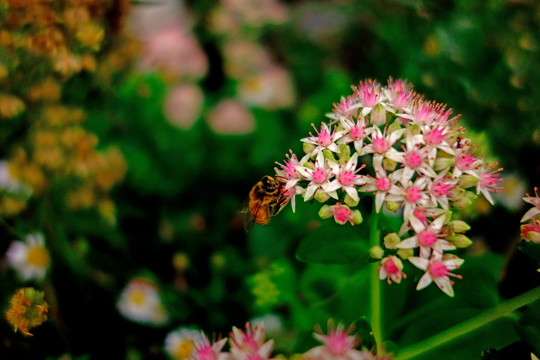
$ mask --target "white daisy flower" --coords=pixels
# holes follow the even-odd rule
[[[11,244],[6,253],[6,261],[17,273],[23,280],[40,279],[44,278],[50,265],[50,255],[48,250],[45,245],[43,234],[38,233],[27,234],[24,241],[16,241]]]
[[[203,339],[200,331],[188,328],[183,328],[183,327],[169,333],[168,334],[165,339],[165,350],[168,355],[171,359],[178,360],[190,359],[192,353],[195,349],[195,344],[202,341]]]
[[[165,325],[168,321],[168,316],[159,296],[159,291],[157,285],[150,280],[143,278],[133,278],[126,286],[121,293],[118,301],[117,306],[121,314],[130,320],[138,323],[156,326]]]

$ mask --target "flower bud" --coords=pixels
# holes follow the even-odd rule
[[[396,212],[399,208],[401,204],[400,202],[386,202],[386,206],[388,210],[392,212]]]
[[[327,219],[333,216],[333,214],[331,206],[327,205],[323,205],[320,209],[318,213],[318,214],[321,219]]]
[[[350,207],[356,207],[358,205],[359,201],[359,199],[357,200],[354,199],[347,194],[345,197],[344,202],[344,203]]]
[[[414,249],[399,249],[397,253],[397,254],[400,258],[405,260],[409,258],[410,257],[414,256]]]
[[[478,179],[472,175],[464,174],[460,177],[460,185],[461,187],[466,189],[477,185]]]
[[[173,266],[176,271],[181,272],[185,271],[189,266],[190,265],[190,261],[189,257],[186,253],[180,252],[176,252],[178,253],[175,253],[172,260]]]
[[[362,223],[363,222],[363,218],[361,212],[358,210],[354,210],[353,213],[352,219],[353,223],[358,224]]]
[[[372,123],[376,125],[376,126],[380,126],[385,124],[387,119],[386,118],[386,111],[383,106],[383,105],[379,103],[379,104],[375,105],[371,111],[371,116],[370,118]]]
[[[401,129],[401,126],[399,122],[398,121],[394,121],[388,126],[387,133],[390,133],[395,131]]]
[[[465,222],[461,220],[453,220],[455,221],[451,221],[448,225],[451,231],[457,233],[463,233],[469,230],[470,230],[470,226]]]
[[[401,240],[398,234],[396,233],[388,233],[384,238],[384,244],[387,249],[395,249],[397,245],[398,244],[399,244]]]
[[[380,246],[376,245],[369,249],[369,254],[371,258],[377,259],[381,259],[384,255],[384,251]]]
[[[315,194],[314,198],[321,203],[327,202],[330,197],[330,195],[325,191],[321,189],[318,189],[315,193]]]
[[[303,150],[305,154],[310,154],[315,150],[316,146],[310,143],[303,142]]]
[[[387,158],[385,158],[382,163],[385,170],[391,172],[395,170],[397,166],[397,162],[394,161]]]
[[[471,205],[476,196],[474,193],[463,191],[452,199],[452,204],[454,208],[459,209],[465,209]]]
[[[537,221],[533,220],[532,223],[522,225],[521,228],[521,236],[525,239],[535,243],[540,243],[540,225]]]
[[[335,161],[334,154],[333,152],[328,149],[325,149],[324,148],[323,153],[325,160]]]
[[[464,248],[468,247],[472,244],[472,240],[471,240],[466,236],[462,234],[456,234],[446,238],[446,240],[452,243],[452,244],[458,248]]]
[[[451,158],[442,157],[437,157],[437,158],[434,163],[434,169],[437,171],[442,171],[449,168],[454,165],[454,160]]]
[[[339,147],[339,153],[340,163],[342,164],[349,160],[350,158],[350,146],[347,144],[340,144]]]

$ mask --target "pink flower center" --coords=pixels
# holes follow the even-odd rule
[[[356,125],[352,127],[349,132],[350,135],[354,140],[358,140],[363,138],[364,136],[364,130],[363,128]]]
[[[451,190],[456,186],[454,185],[444,183],[441,181],[437,181],[433,183],[431,190],[433,194],[437,197],[439,197],[451,195],[450,190]]]
[[[394,100],[393,103],[397,108],[403,108],[407,106],[408,102],[408,97],[409,93],[403,92],[402,92],[398,94],[397,95]]]
[[[439,145],[443,140],[445,135],[444,134],[444,130],[438,127],[434,129],[433,129],[426,134],[425,137],[426,142],[431,145]]]
[[[388,258],[384,263],[384,265],[385,269],[388,274],[395,274],[399,272],[399,268],[396,265],[392,258]]]
[[[447,276],[448,269],[445,265],[440,262],[434,261],[436,262],[431,263],[429,267],[429,272],[435,277],[443,277]]]
[[[330,353],[334,355],[341,355],[345,354],[349,349],[350,351],[350,346],[349,342],[347,338],[347,334],[342,332],[337,332],[333,331],[328,337],[326,342],[326,346]]]
[[[322,169],[318,168],[313,172],[313,180],[314,182],[319,184],[323,183],[326,179],[326,174]]]
[[[414,152],[410,152],[407,156],[406,161],[408,166],[412,168],[415,168],[421,165],[423,160],[421,156],[418,153]]]
[[[428,231],[422,231],[418,236],[418,241],[422,246],[431,247],[436,241],[436,235]]]
[[[345,171],[341,173],[340,176],[339,180],[341,184],[346,185],[350,185],[354,180],[356,176],[355,175],[352,171]]]
[[[406,193],[406,197],[409,202],[411,203],[415,203],[419,200],[421,199],[421,190],[415,187],[410,187],[412,188],[407,189]]]
[[[319,132],[318,133],[318,137],[317,142],[320,146],[325,147],[329,146],[332,142],[332,138],[330,134],[326,129],[325,127],[321,127],[321,131]]]
[[[376,178],[375,183],[375,184],[379,190],[385,192],[389,190],[391,185],[389,179],[385,177],[381,178]]]
[[[387,151],[389,147],[387,141],[382,137],[375,137],[373,140],[373,147],[374,151],[381,154]]]
[[[463,170],[468,170],[473,168],[473,166],[477,160],[477,158],[473,155],[470,152],[466,154],[459,156],[457,156],[455,160],[455,165],[458,169]]]
[[[427,218],[425,209],[423,208],[417,208],[413,211],[413,215],[419,220],[423,223],[425,223],[427,222]]]
[[[294,165],[292,161],[285,161],[286,166],[284,169],[285,173],[290,177],[288,178],[298,178],[299,176],[296,170],[296,168],[295,163]]]

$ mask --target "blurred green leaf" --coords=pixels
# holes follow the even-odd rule
[[[365,259],[368,249],[368,243],[366,239],[360,235],[355,227],[343,226],[332,224],[330,225],[324,225],[312,232],[302,239],[296,253],[297,259],[310,263],[337,264],[345,264],[359,262]]]

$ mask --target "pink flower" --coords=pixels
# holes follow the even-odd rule
[[[151,35],[146,44],[141,62],[142,68],[157,69],[162,70],[175,77],[191,79],[198,79],[202,77],[206,74],[208,67],[208,60],[206,56],[199,46],[194,36],[187,30],[178,25],[174,25],[162,29]]]
[[[203,338],[195,343],[195,348],[191,355],[194,360],[225,360],[229,359],[230,354],[221,351],[221,350],[227,341],[227,338],[224,338],[218,341],[211,344],[206,336],[202,332],[201,334]]]
[[[354,213],[348,206],[344,205],[342,205],[338,203],[338,204],[334,205],[330,207],[330,214],[332,214],[337,224],[343,225],[347,223],[348,222],[352,225],[356,224],[355,223],[354,218]]]
[[[235,360],[269,360],[273,347],[273,340],[270,340],[264,343],[264,329],[263,325],[251,327],[250,323],[247,323],[245,332],[233,326],[233,330],[230,336],[230,340],[231,354]]]
[[[328,149],[334,152],[339,152],[339,149],[335,141],[343,136],[343,131],[337,131],[334,127],[334,130],[330,130],[329,126],[325,123],[321,123],[320,131],[313,126],[316,132],[316,136],[311,133],[309,133],[310,136],[301,140],[306,143],[315,145],[317,146],[312,154],[315,155],[320,151],[324,149]]]
[[[304,200],[308,201],[314,196],[316,191],[320,189],[335,199],[339,199],[335,190],[327,190],[327,188],[330,184],[330,181],[333,175],[329,166],[322,152],[319,152],[318,154],[313,168],[303,167],[298,167],[297,170],[304,179],[309,181],[304,196]]]
[[[532,205],[533,205],[533,207],[527,211],[524,215],[521,220],[521,222],[523,222],[535,217],[540,214],[540,198],[538,194],[538,189],[536,186],[534,189],[536,196],[537,197],[533,197],[527,194],[527,196],[522,198],[524,201]]]
[[[403,264],[400,259],[396,256],[391,255],[386,257],[381,260],[381,266],[379,266],[379,279],[382,280],[386,279],[389,285],[393,282],[400,283],[402,278],[406,278],[406,274],[402,271],[403,269]]]
[[[498,193],[498,189],[502,180],[500,177],[500,172],[504,169],[496,167],[499,165],[496,163],[488,167],[483,168],[479,173],[479,179],[477,183],[477,194],[482,193],[487,200],[493,205],[493,201],[491,197],[490,192]]]
[[[204,99],[204,96],[199,87],[193,84],[187,84],[183,85],[177,86],[170,90],[165,100],[164,111],[170,123],[182,129],[189,129],[199,117],[200,115]]]
[[[335,329],[331,324],[328,336],[315,333],[313,336],[323,344],[313,348],[303,355],[303,358],[317,360],[364,360],[373,359],[373,355],[366,351],[360,351],[355,349],[358,345],[360,341],[355,335],[349,335],[352,328],[345,330],[343,325],[340,322]]]
[[[402,249],[419,248],[420,250],[420,257],[425,258],[429,258],[432,253],[437,253],[442,255],[444,251],[450,250],[454,250],[455,246],[443,239],[447,235],[440,232],[444,224],[446,217],[446,213],[436,218],[433,222],[428,225],[420,221],[414,216],[410,216],[410,222],[415,232],[415,235],[400,242],[397,247]]]
[[[363,165],[357,168],[358,160],[358,154],[356,153],[342,165],[340,165],[334,162],[328,162],[335,179],[326,187],[326,191],[335,191],[341,188],[352,199],[357,203],[359,200],[358,192],[356,188],[357,186],[366,184],[365,176],[355,174],[365,166]]]
[[[232,134],[237,135],[251,133],[255,127],[255,123],[252,115],[246,107],[237,101],[231,99],[227,99],[220,102],[209,114],[207,120],[211,129],[217,133],[224,134]]]
[[[425,271],[424,275],[420,278],[416,290],[420,290],[426,287],[434,281],[440,289],[450,297],[454,297],[454,291],[452,286],[453,282],[450,280],[450,276],[461,279],[461,276],[450,272],[460,267],[464,261],[464,260],[454,256],[443,257],[438,254],[434,254],[429,260],[421,257],[410,257],[409,260],[413,265],[420,269]]]

